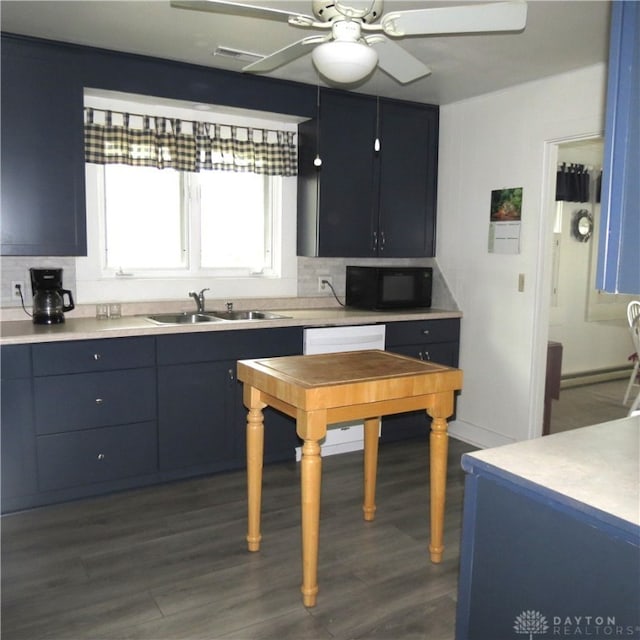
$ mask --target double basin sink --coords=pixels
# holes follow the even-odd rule
[[[291,317],[266,311],[247,310],[215,311],[173,313],[154,314],[146,317],[151,321],[157,324],[193,324],[226,321],[270,320],[279,319],[285,319]]]

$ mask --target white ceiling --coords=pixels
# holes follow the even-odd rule
[[[397,40],[403,47],[431,67],[433,75],[402,86],[378,69],[366,83],[354,89],[365,93],[435,104],[446,104],[513,85],[607,61],[610,1],[588,0],[529,0],[527,27],[522,33],[513,34],[424,37],[411,37]],[[71,0],[3,0],[0,4],[1,31],[164,58],[224,69],[239,71],[244,63],[211,54],[218,45],[266,55],[315,32],[278,22],[172,8],[167,0]],[[318,81],[310,56],[307,55],[269,74],[274,77],[316,85]],[[248,3],[312,15],[311,0],[244,0]],[[405,10],[465,2],[434,2],[426,0],[385,0],[385,10]]]

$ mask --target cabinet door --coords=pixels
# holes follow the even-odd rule
[[[418,437],[424,437],[428,435],[431,423],[431,419],[425,411],[416,411],[388,416],[383,419],[381,442],[389,442]],[[458,342],[453,342],[407,345],[388,347],[389,351],[449,366],[457,366],[458,352]]]
[[[23,345],[7,345],[0,349],[1,372],[2,376],[0,383],[0,426],[1,434],[0,443],[1,503],[3,512],[21,507],[19,496],[26,496],[36,492],[36,467],[32,380],[31,375],[31,347]]]
[[[432,107],[380,100],[382,130],[380,155],[379,224],[379,256],[384,257],[418,257],[435,255],[434,237],[436,214],[438,121],[438,110]]]
[[[264,447],[263,458],[265,463],[295,461],[295,448],[300,445],[300,440],[296,433],[296,420],[267,406],[263,411],[264,423]],[[246,428],[248,409],[243,405],[242,394],[242,384],[238,384],[236,391],[236,412],[235,416],[236,432],[236,454],[238,462],[238,466],[242,467],[246,466]]]
[[[640,56],[640,4],[636,2],[612,2],[604,161],[602,187],[601,229],[596,283],[598,288],[611,293],[640,294],[640,252],[638,248],[640,237],[640,216],[637,211],[640,198],[640,182],[638,178],[640,171]]]
[[[18,496],[33,494],[36,490],[35,436],[33,422],[33,400],[31,380],[27,379],[2,379],[1,384],[1,392],[2,401],[0,405],[1,413],[1,493],[3,512],[7,509],[7,501]]]
[[[264,462],[295,461],[295,449],[300,443],[296,430],[296,424],[294,419],[269,407],[263,410],[264,420]],[[303,334],[301,328],[296,327],[274,331],[273,329],[255,330],[255,336],[262,340],[260,346],[255,348],[251,358],[262,358],[293,355],[298,355],[302,353]],[[246,466],[246,432],[247,410],[243,402],[243,386],[241,382],[237,382],[234,406],[234,420],[236,436],[236,455],[240,467]]]
[[[370,98],[342,92],[323,91],[320,105],[319,142],[314,134],[317,122],[307,123],[301,143],[305,146],[300,155],[300,173],[298,206],[300,210],[300,227],[298,249],[299,255],[315,255],[327,257],[375,257],[374,232],[378,226],[373,214],[377,200],[374,147],[376,124],[376,102]],[[319,169],[312,166],[317,151],[323,163]]]
[[[86,255],[86,232],[84,194],[83,107],[82,85],[75,82],[71,55],[3,39],[2,61],[1,134],[1,161],[2,255]]]
[[[202,466],[210,470],[219,464],[221,469],[230,466],[233,455],[233,429],[231,401],[234,397],[235,373],[235,363],[230,361],[165,366],[158,369],[159,433],[159,462],[161,472]]]

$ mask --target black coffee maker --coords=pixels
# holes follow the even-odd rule
[[[64,312],[71,311],[75,307],[71,291],[62,288],[62,268],[31,268],[30,273],[33,298],[33,323],[51,325],[65,322]],[[68,296],[68,304],[64,305],[64,295]]]

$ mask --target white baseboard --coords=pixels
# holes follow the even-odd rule
[[[513,443],[515,440],[502,435],[479,426],[459,420],[456,420],[449,423],[448,431],[451,436],[464,442],[483,449],[495,447]]]
[[[572,374],[562,376],[560,385],[561,389],[615,380],[624,379],[628,380],[634,367],[630,366],[629,367],[621,368],[598,370]]]

